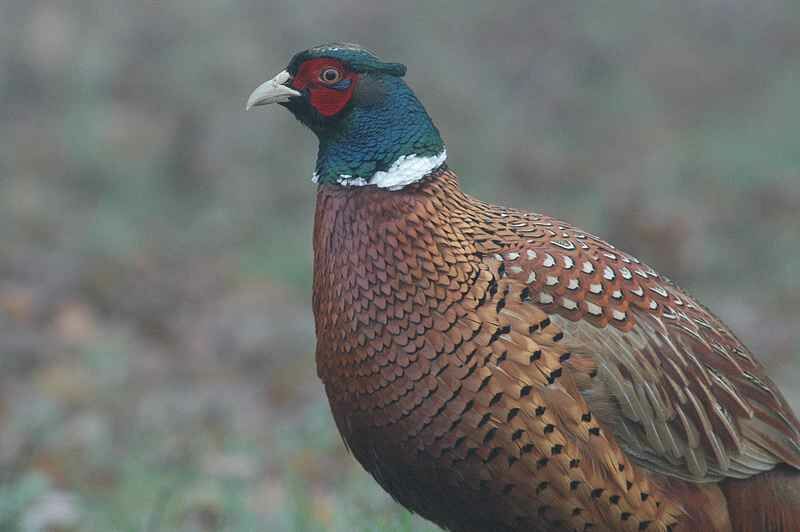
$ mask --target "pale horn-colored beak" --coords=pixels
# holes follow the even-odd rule
[[[255,89],[249,97],[246,106],[246,110],[250,110],[253,107],[275,103],[288,102],[290,97],[295,96],[301,96],[301,93],[284,84],[291,79],[291,75],[286,71],[282,71],[272,79],[265,82]]]

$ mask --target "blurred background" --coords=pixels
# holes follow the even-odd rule
[[[800,3],[792,0],[679,0],[671,2],[508,1],[419,2],[212,0],[29,0],[0,2],[0,531],[393,531],[434,530],[392,503],[346,453],[336,433],[314,368],[311,302],[311,248],[316,140],[281,108],[245,113],[243,104],[252,89],[285,67],[292,53],[331,40],[357,41],[409,66],[408,80],[428,108],[448,143],[450,161],[467,191],[491,201],[555,215],[605,237],[674,278],[727,321],[768,367],[797,410],[800,405],[800,159]]]

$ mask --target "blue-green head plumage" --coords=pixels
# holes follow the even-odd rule
[[[290,78],[286,85],[298,93],[280,102],[317,135],[320,147],[314,176],[319,183],[335,183],[351,185],[389,183],[391,187],[398,178],[408,180],[409,168],[423,169],[438,162],[437,168],[444,163],[444,144],[437,129],[421,103],[403,79],[407,68],[402,64],[385,62],[372,52],[358,45],[334,43],[315,47],[296,54],[285,69]]]
[[[405,75],[407,70],[406,66],[400,63],[390,63],[382,61],[375,53],[359,45],[351,43],[330,43],[311,48],[295,54],[287,67],[287,71],[291,74],[296,74],[299,66],[310,59],[328,58],[335,58],[346,63],[353,71],[362,73],[371,72],[379,72],[401,77]]]

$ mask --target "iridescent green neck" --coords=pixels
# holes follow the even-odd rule
[[[335,183],[352,186],[387,183],[389,188],[398,188],[414,179],[413,172],[429,172],[431,165],[441,166],[446,155],[443,141],[423,106],[401,78],[390,75],[380,75],[362,81],[366,89],[356,96],[357,100],[348,113],[336,127],[318,132],[319,149],[314,177],[318,183]]]

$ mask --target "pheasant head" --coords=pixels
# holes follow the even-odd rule
[[[358,45],[333,43],[319,46],[297,53],[282,72],[256,89],[249,98],[247,108],[273,103],[283,105],[302,123],[311,129],[319,138],[319,149],[314,177],[315,182],[339,184],[345,186],[375,185],[381,188],[397,189],[416,181],[444,164],[446,157],[445,147],[437,129],[420,102],[402,78],[407,70],[403,64],[384,62],[372,52]]]

